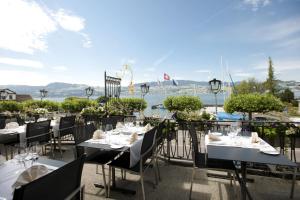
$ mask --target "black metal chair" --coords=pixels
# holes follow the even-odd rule
[[[52,138],[50,130],[50,126],[51,120],[48,120],[44,121],[36,122],[32,123],[28,123],[26,127],[26,142],[27,146],[32,146],[38,143],[40,145],[42,145],[43,154],[47,153],[46,152],[46,148],[44,148],[45,150],[44,152],[43,147],[44,145],[44,147],[47,145],[51,145],[51,149],[52,155],[53,157],[53,150],[51,140]]]
[[[58,136],[57,135],[58,144],[61,156],[62,158],[62,141],[71,141],[73,140],[72,135],[73,137],[73,131],[74,129],[76,116],[75,115],[71,116],[61,117],[59,125]]]
[[[158,162],[157,162],[159,151],[160,153],[162,149],[163,151],[163,144],[164,146],[163,141],[164,143],[163,135],[163,131],[165,128],[166,127],[165,122],[167,120],[165,120],[159,124],[157,130],[155,140],[155,162],[157,169],[158,175],[158,179],[161,180],[160,171],[159,172]]]
[[[193,160],[193,169],[191,182],[189,199],[191,199],[193,183],[196,168],[203,168],[216,169],[230,171],[232,172],[236,169],[234,164],[233,161],[229,161],[216,159],[209,159],[207,158],[205,153],[203,153],[199,152],[198,143],[199,145],[195,127],[192,123],[188,125],[189,128],[189,132],[192,140],[193,152],[192,150]],[[231,174],[230,172],[230,177],[232,177]]]
[[[100,149],[92,148],[85,148],[77,145],[83,142],[92,138],[93,134],[96,129],[95,125],[92,123],[82,126],[76,126],[74,130],[74,138],[76,146],[75,157],[80,157],[81,155],[86,154],[86,158],[85,162],[91,164],[96,164],[96,173],[99,174],[98,171],[98,165],[101,165],[105,192],[106,196],[108,195],[107,191],[107,187],[105,171],[105,164],[109,162],[115,158],[120,152],[116,151],[101,151]]]
[[[155,162],[154,154],[155,142],[155,137],[157,130],[156,126],[154,128],[144,134],[144,137],[142,143],[140,155],[140,161],[132,167],[130,167],[130,152],[125,152],[120,156],[116,159],[109,163],[109,172],[108,197],[110,196],[111,174],[112,168],[118,168],[122,170],[129,171],[132,173],[140,175],[140,179],[141,185],[142,190],[143,200],[145,200],[144,181],[144,173],[153,162]],[[155,181],[157,185],[157,172],[154,167],[155,177]]]
[[[6,124],[6,119],[4,118],[0,118],[0,129],[4,129]]]
[[[15,189],[14,193],[13,200],[38,200],[36,199],[50,200],[57,199],[55,200],[77,199],[75,200],[84,199],[83,193],[84,191],[84,186],[81,186],[81,179],[83,166],[85,158],[85,154],[77,159],[46,175],[29,183]]]

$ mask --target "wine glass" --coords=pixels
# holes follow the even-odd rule
[[[106,124],[105,129],[105,134],[106,142],[109,143],[110,143],[110,131],[114,129],[113,128],[112,124]]]

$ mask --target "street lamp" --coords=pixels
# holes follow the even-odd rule
[[[43,99],[44,98],[47,96],[48,92],[47,90],[43,89],[41,90],[40,91],[41,102]]]
[[[7,96],[7,94],[5,90],[0,90],[0,100],[5,100]]]
[[[217,113],[217,105],[218,107],[217,100],[217,93],[219,93],[221,89],[221,83],[222,83],[221,81],[214,78],[213,80],[209,81],[211,91],[214,93],[215,97],[216,111],[216,115]]]
[[[93,95],[94,91],[94,88],[90,87],[89,87],[85,89],[86,95],[89,100],[89,97]]]
[[[149,92],[149,88],[150,86],[145,83],[146,84],[142,84],[141,87],[141,93],[143,100],[144,98],[144,96]]]

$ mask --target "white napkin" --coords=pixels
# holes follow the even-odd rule
[[[256,132],[252,132],[251,135],[251,143],[256,143],[260,142],[258,135],[258,133]]]
[[[37,121],[37,122],[46,121],[48,119],[46,118],[39,118]]]
[[[35,165],[31,167],[22,172],[19,176],[16,181],[12,186],[14,188],[15,188],[22,185],[26,184],[43,176],[48,173],[48,168],[46,166],[42,165]]]
[[[20,125],[16,122],[10,122],[6,124],[5,129],[9,129],[18,128],[19,126]]]
[[[143,129],[145,132],[149,131],[153,128],[152,127],[149,122]]]
[[[130,144],[133,144],[138,138],[138,134],[135,132],[131,134],[130,139]]]
[[[212,141],[219,141],[222,139],[220,137],[211,133],[208,133],[208,138]]]
[[[105,138],[105,135],[102,130],[96,130],[93,134],[93,139],[101,139]]]
[[[117,122],[116,127],[118,129],[125,127],[124,126],[121,122]]]

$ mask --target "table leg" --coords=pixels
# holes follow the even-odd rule
[[[295,183],[296,179],[297,167],[294,167],[293,177],[292,182],[291,192],[290,195],[290,199],[293,199],[294,191]]]
[[[116,184],[115,175],[115,168],[112,168],[112,188],[116,188]]]
[[[246,200],[246,186],[247,188],[246,183],[246,162],[241,162],[241,172],[242,178],[241,182],[242,180],[241,189],[241,198],[242,200]]]

